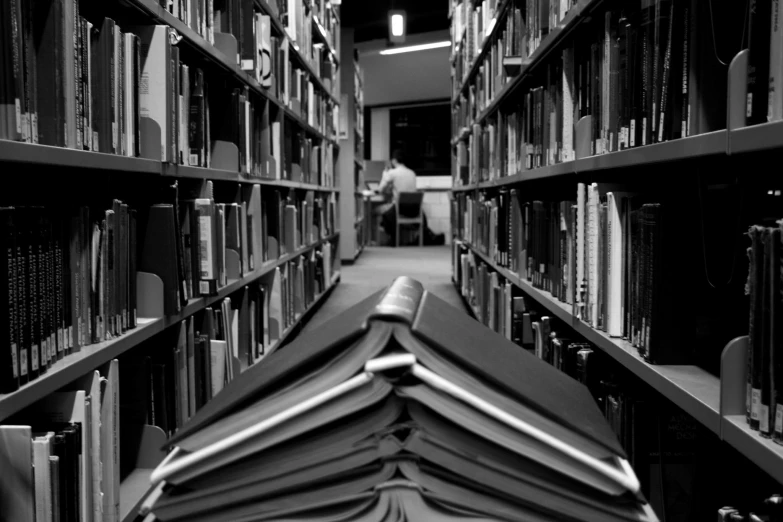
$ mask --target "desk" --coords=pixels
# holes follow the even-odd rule
[[[363,192],[365,216],[368,216],[367,221],[369,223],[367,234],[368,245],[376,246],[380,244],[379,231],[380,223],[379,218],[374,211],[380,206],[388,202],[384,195],[379,194],[368,191]]]

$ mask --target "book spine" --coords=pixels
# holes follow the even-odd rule
[[[771,14],[772,0],[749,0],[748,32],[748,50],[746,117],[746,125],[752,125],[765,122],[767,120],[770,61]]]
[[[16,234],[13,217],[14,210],[10,208],[0,209],[0,271],[8,275],[0,283],[0,329],[7,337],[7,346],[0,345],[0,393],[9,393],[18,389],[20,382],[20,365],[18,351],[19,347],[17,314],[17,263]]]
[[[762,304],[763,292],[760,291],[764,265],[763,248],[761,233],[762,228],[754,226],[750,230],[751,243],[750,254],[750,314],[748,356],[748,383],[746,399],[746,408],[750,427],[755,430],[759,430],[760,385],[762,369],[761,365],[762,339]]]
[[[771,378],[772,396],[771,404],[772,410],[770,415],[772,422],[773,440],[779,444],[783,444],[783,331],[781,331],[783,323],[783,263],[782,257],[783,241],[783,219],[771,233],[771,264],[772,270],[769,288],[771,305],[770,310],[770,319],[771,329],[770,336],[771,366],[772,374]]]
[[[781,23],[781,0],[771,0],[771,23],[769,73],[767,121],[774,121],[783,119],[783,26]]]

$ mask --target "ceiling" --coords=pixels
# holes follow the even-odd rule
[[[393,9],[400,9],[405,10],[407,18],[407,35],[449,29],[447,0],[343,0],[340,9],[341,24],[345,27],[353,27],[355,31],[355,42],[362,42],[388,38],[388,10]]]

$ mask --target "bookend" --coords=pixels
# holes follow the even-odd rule
[[[151,425],[144,425],[139,443],[136,461],[136,469],[152,469],[158,466],[165,458],[166,454],[161,448],[165,447],[167,437],[161,428]]]
[[[239,280],[242,276],[242,267],[239,253],[235,250],[227,248],[225,250],[226,275],[228,280]]]
[[[575,158],[580,159],[591,156],[592,132],[592,116],[588,115],[580,118],[576,125],[575,132]]]
[[[216,140],[213,145],[211,153],[211,168],[219,170],[224,170],[239,173],[239,153],[237,145],[233,143],[220,140]]]
[[[238,55],[238,46],[236,38],[233,34],[214,32],[214,47],[216,48],[231,60],[235,60]]]
[[[162,132],[160,126],[152,118],[146,117],[139,117],[139,134],[142,138],[139,144],[139,157],[157,161],[162,161],[161,138]]]
[[[720,426],[720,438],[724,439],[724,417],[735,415],[746,415],[746,397],[748,336],[742,336],[734,339],[727,344],[722,353],[721,358],[720,381],[720,407],[719,411],[721,419]]]
[[[159,318],[164,317],[164,285],[162,280],[158,275],[145,272],[137,272],[137,314],[139,318]]]
[[[727,93],[727,130],[727,154],[731,154],[731,131],[741,128],[746,126],[747,88],[747,77],[748,57],[749,51],[745,49],[737,54],[732,60],[729,66],[728,72]]]
[[[273,236],[269,235],[267,239],[267,261],[276,260],[279,258],[280,254],[279,244],[277,239]]]

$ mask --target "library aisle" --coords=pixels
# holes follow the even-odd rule
[[[398,276],[409,276],[421,282],[426,289],[453,306],[468,313],[464,303],[451,279],[451,254],[450,245],[418,248],[399,248],[367,247],[353,265],[343,265],[341,282],[333,291],[331,295],[304,326],[304,331],[317,329],[324,323],[380,289],[386,287]]]

